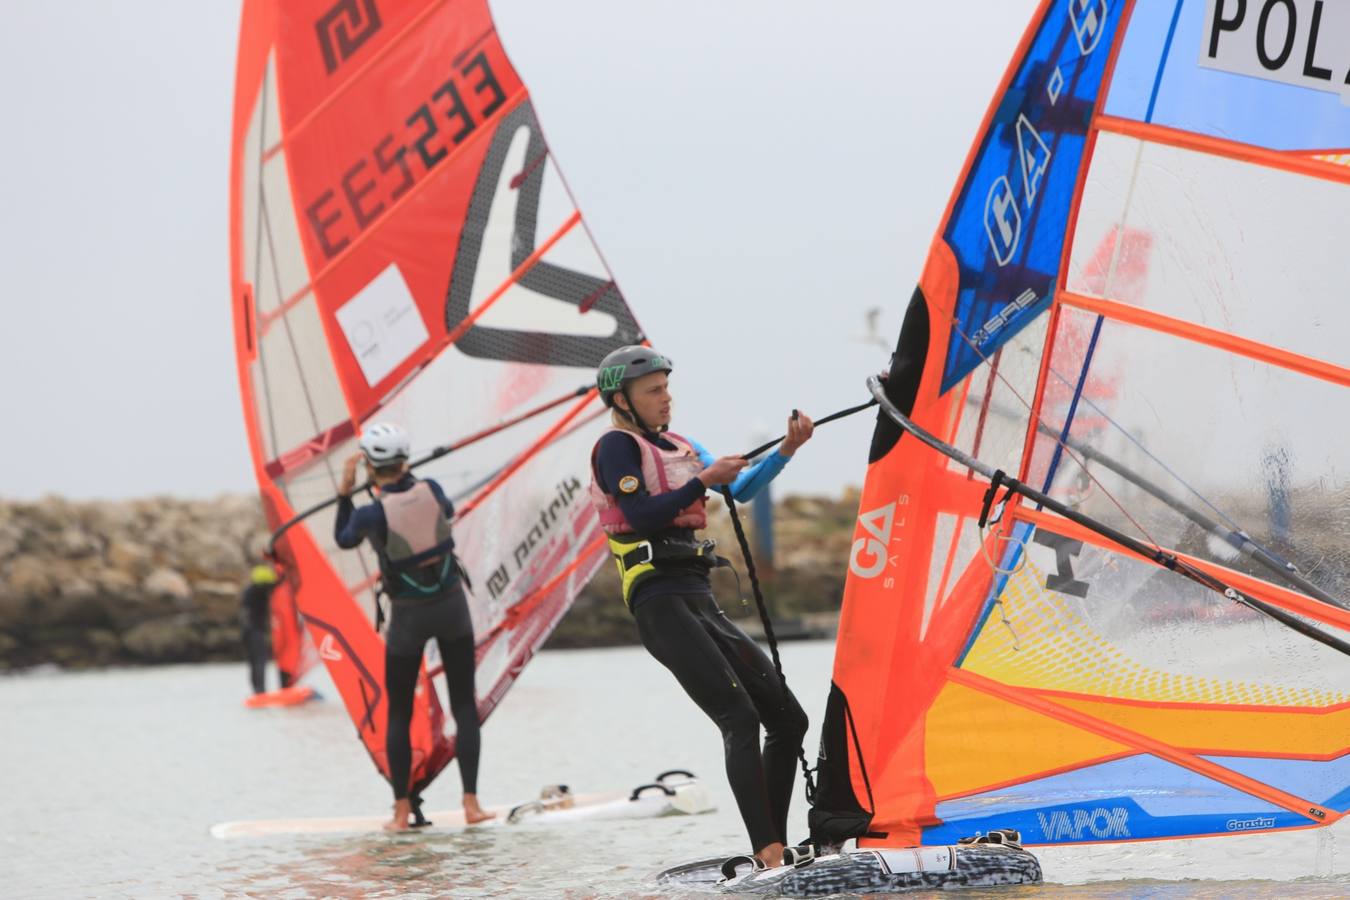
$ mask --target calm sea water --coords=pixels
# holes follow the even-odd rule
[[[485,728],[480,794],[489,805],[529,800],[543,784],[565,782],[578,791],[623,789],[645,782],[662,769],[683,766],[707,778],[721,807],[715,814],[638,822],[585,823],[562,828],[522,827],[437,835],[294,838],[220,841],[207,834],[212,823],[241,819],[383,814],[391,802],[330,687],[315,679],[330,701],[287,710],[246,710],[244,665],[207,665],[75,674],[47,672],[0,678],[0,799],[0,895],[18,897],[486,897],[560,898],[672,897],[649,882],[651,873],[678,862],[742,849],[745,839],[721,770],[721,738],[664,671],[639,649],[546,652],[535,660]],[[1061,883],[1028,890],[963,893],[966,898],[1350,897],[1350,874],[1287,880],[1245,880],[1284,859],[1305,859],[1279,846],[1231,849],[1203,864],[1179,858],[1163,845],[1140,844],[1115,857],[1078,853],[1046,858],[1047,877]],[[782,651],[789,679],[814,719],[823,708],[832,656],[831,643],[788,644]],[[1299,839],[1319,841],[1313,867],[1278,871],[1283,878],[1347,870],[1350,832],[1338,831]],[[458,805],[458,775],[452,766],[427,793],[432,809]],[[797,800],[790,831],[805,834],[805,805]]]

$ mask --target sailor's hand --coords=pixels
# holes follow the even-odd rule
[[[779,453],[786,457],[792,457],[799,447],[812,437],[814,429],[813,420],[806,414],[795,409],[793,415],[789,418],[786,436],[779,448]]]
[[[716,460],[697,476],[707,487],[729,484],[734,481],[739,472],[748,465],[748,460],[739,456],[726,456]]]
[[[363,457],[362,453],[357,453],[345,460],[338,493],[341,497],[350,497],[355,487],[357,469]]]

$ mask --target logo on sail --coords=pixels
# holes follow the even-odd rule
[[[1106,0],[1069,0],[1069,12],[1078,45],[1083,55],[1090,54],[1097,46],[1104,31],[1108,10]]]
[[[883,573],[888,561],[887,546],[891,537],[897,504],[893,502],[858,517],[858,523],[870,537],[861,537],[854,541],[850,556],[849,567],[851,572],[861,578],[872,578]]]
[[[332,634],[325,634],[318,649],[319,656],[323,659],[329,661],[340,661],[344,658],[342,653],[337,647]]]
[[[548,150],[530,104],[526,101],[501,119],[481,166],[455,256],[445,308],[446,330],[454,333],[465,321],[469,324],[455,346],[469,357],[509,362],[594,367],[614,348],[642,341],[641,331],[613,281],[536,256],[540,247],[538,230]],[[494,285],[505,275],[512,279],[508,284],[587,313],[587,317],[546,312],[559,304],[554,302],[534,307],[521,307],[519,298],[509,304],[513,325],[485,324],[472,307],[478,278]],[[507,171],[508,156],[517,139],[524,139],[524,168]],[[606,316],[614,323],[608,334],[602,332]],[[509,242],[499,239],[496,234],[510,234]],[[574,330],[549,330],[550,325]],[[597,257],[596,269],[604,270]]]
[[[1131,837],[1128,825],[1129,812],[1127,808],[1117,806],[1110,808],[1059,810],[1048,813],[1037,812],[1037,818],[1045,838],[1049,841],[1124,838]]]
[[[1008,304],[997,314],[989,320],[971,336],[971,340],[977,346],[981,346],[997,334],[1022,311],[1036,304],[1039,298],[1038,294],[1034,290],[1028,289]]]
[[[321,53],[327,73],[332,74],[378,32],[382,24],[375,0],[340,0],[318,19],[315,26]]]
[[[1026,115],[1022,113],[1017,120],[1016,132],[1025,202],[1030,210],[1035,201],[1042,177],[1048,169],[1051,157],[1051,152]]]
[[[1233,819],[1226,822],[1226,830],[1230,832],[1252,830],[1267,829],[1275,827],[1275,821],[1274,817],[1256,817],[1245,819]]]
[[[1002,176],[993,184],[987,197],[985,215],[985,228],[998,265],[1002,268],[1010,262],[1020,242],[1022,229],[1022,220],[1010,182],[1006,176]]]

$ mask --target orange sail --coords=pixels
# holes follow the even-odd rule
[[[375,419],[402,423],[414,438],[414,452],[452,446],[417,474],[437,479],[457,500],[456,546],[471,576],[480,718],[487,717],[605,557],[604,540],[584,497],[587,453],[601,407],[593,391],[578,390],[607,351],[643,337],[592,241],[550,155],[527,91],[505,54],[484,0],[245,0],[239,46],[230,184],[232,304],[244,414],[265,509],[274,528],[332,496],[361,426]],[[373,626],[377,565],[369,551],[340,551],[333,542],[333,510],[326,507],[287,531],[275,545],[295,607],[378,768],[385,774],[384,642]],[[413,730],[414,784],[420,791],[453,757],[453,730],[434,685],[435,658],[420,680]]]
[[[1329,243],[1350,210],[1350,170],[1335,151],[1350,146],[1345,59],[1328,79],[1303,74],[1304,62],[1335,56],[1304,28],[1278,47],[1257,5],[1180,0],[1046,0],[1034,16],[978,133],[907,311],[884,394],[901,416],[879,416],[852,547],[811,825],[817,837],[879,845],[942,844],[995,828],[1019,828],[1026,843],[1049,844],[1235,834],[1330,825],[1350,810],[1349,533],[1343,511],[1350,496],[1350,369],[1343,365],[1349,256]],[[1005,473],[1051,501],[990,488]],[[1317,4],[1317,13],[1350,25],[1346,12]]]

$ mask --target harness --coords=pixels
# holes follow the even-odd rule
[[[643,579],[658,572],[657,562],[698,560],[710,570],[725,567],[734,569],[730,561],[715,553],[716,540],[688,540],[672,537],[659,537],[648,539],[630,533],[608,535],[608,543],[622,582],[622,595],[625,605],[631,607],[631,593]]]

